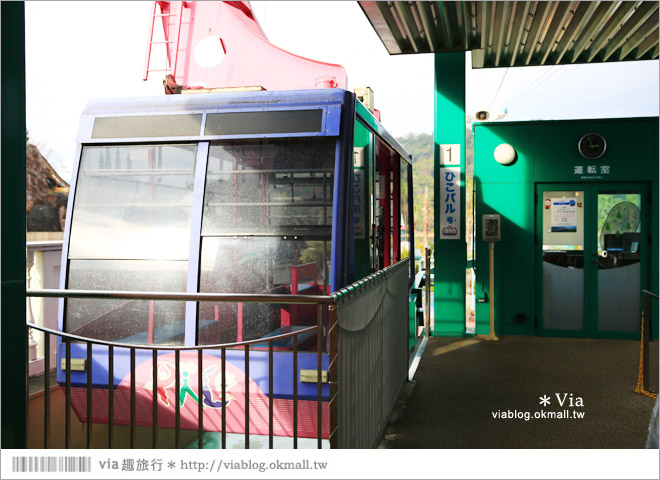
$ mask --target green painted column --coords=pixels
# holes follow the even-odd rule
[[[25,53],[24,2],[1,2],[1,62],[2,76],[0,90],[2,101],[1,117],[2,129],[0,145],[1,155],[1,227],[2,231],[1,254],[1,319],[1,373],[2,403],[1,412],[2,424],[1,441],[3,449],[26,448],[27,390],[27,358],[25,285],[26,275],[26,156],[25,103]]]
[[[465,52],[435,54],[435,83],[434,108],[435,112],[434,135],[434,213],[435,217],[434,242],[435,255],[434,308],[434,321],[433,336],[463,336],[465,332],[465,270],[466,266],[465,203]],[[455,238],[441,238],[441,215],[450,215],[452,210],[459,215],[451,218],[453,225],[458,226]],[[460,193],[455,189],[459,185],[448,187],[447,180],[452,179],[457,168],[460,168]],[[456,190],[455,200],[460,209],[457,213],[453,205],[448,206],[444,200],[451,198],[450,189]],[[439,165],[442,158],[449,165],[443,166]],[[445,188],[441,188],[444,176]],[[457,146],[461,155],[456,155]],[[453,153],[450,158],[449,147]],[[444,227],[452,225],[445,223]],[[453,168],[451,172],[446,168]]]

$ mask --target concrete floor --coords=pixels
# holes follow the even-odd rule
[[[427,448],[440,449],[463,448],[505,449],[546,448],[592,448],[605,449],[644,448],[654,399],[634,393],[638,376],[640,345],[638,341],[504,336],[497,342],[468,339],[430,338],[413,381],[405,384],[379,448]],[[650,391],[658,392],[658,341],[651,342],[650,373]],[[583,412],[584,418],[532,418],[542,413],[554,412],[572,416]],[[543,407],[540,403],[542,396],[547,396],[550,403]],[[516,416],[521,418],[494,418],[494,415]],[[526,421],[523,417],[528,413],[533,417]]]

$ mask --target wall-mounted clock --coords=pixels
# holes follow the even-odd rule
[[[579,152],[582,156],[588,159],[595,159],[601,157],[604,153],[606,149],[606,141],[602,135],[595,133],[587,133],[579,140],[578,147]]]

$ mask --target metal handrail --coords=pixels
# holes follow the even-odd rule
[[[389,276],[401,269],[407,267],[409,264],[409,258],[404,258],[398,262],[387,267],[357,281],[332,293],[330,297],[333,301],[329,303],[337,303],[338,301],[357,293],[377,282],[380,278]]]
[[[330,295],[251,294],[209,293],[130,291],[83,290],[61,289],[32,289],[26,290],[26,296],[33,297],[58,298],[85,298],[108,299],[157,300],[186,301],[204,301],[264,303],[299,304],[333,304],[344,295],[358,291],[368,285],[372,284],[382,277],[391,275],[408,264],[410,258],[405,258],[400,261],[338,290]]]
[[[60,289],[26,289],[26,296],[33,297],[58,298],[79,298],[112,299],[151,300],[186,301],[205,301],[228,302],[261,303],[296,304],[330,304],[334,303],[333,297],[325,295],[301,295],[279,294],[238,294],[204,293],[170,292],[126,291],[82,290]]]
[[[179,350],[177,351],[231,348],[243,347],[258,343],[273,342],[306,333],[312,332],[317,330],[317,325],[279,335],[266,337],[262,337],[253,340],[220,344],[184,346],[161,344],[156,345],[144,344],[134,344],[115,342],[80,336],[36,325],[26,322],[26,326],[40,331],[46,333],[62,337],[74,341],[114,347],[130,349],[161,350]]]

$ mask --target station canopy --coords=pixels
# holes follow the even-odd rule
[[[390,54],[442,53],[449,52],[472,51],[472,68],[484,68],[553,65],[659,59],[658,1],[456,1],[360,1],[360,6]]]

